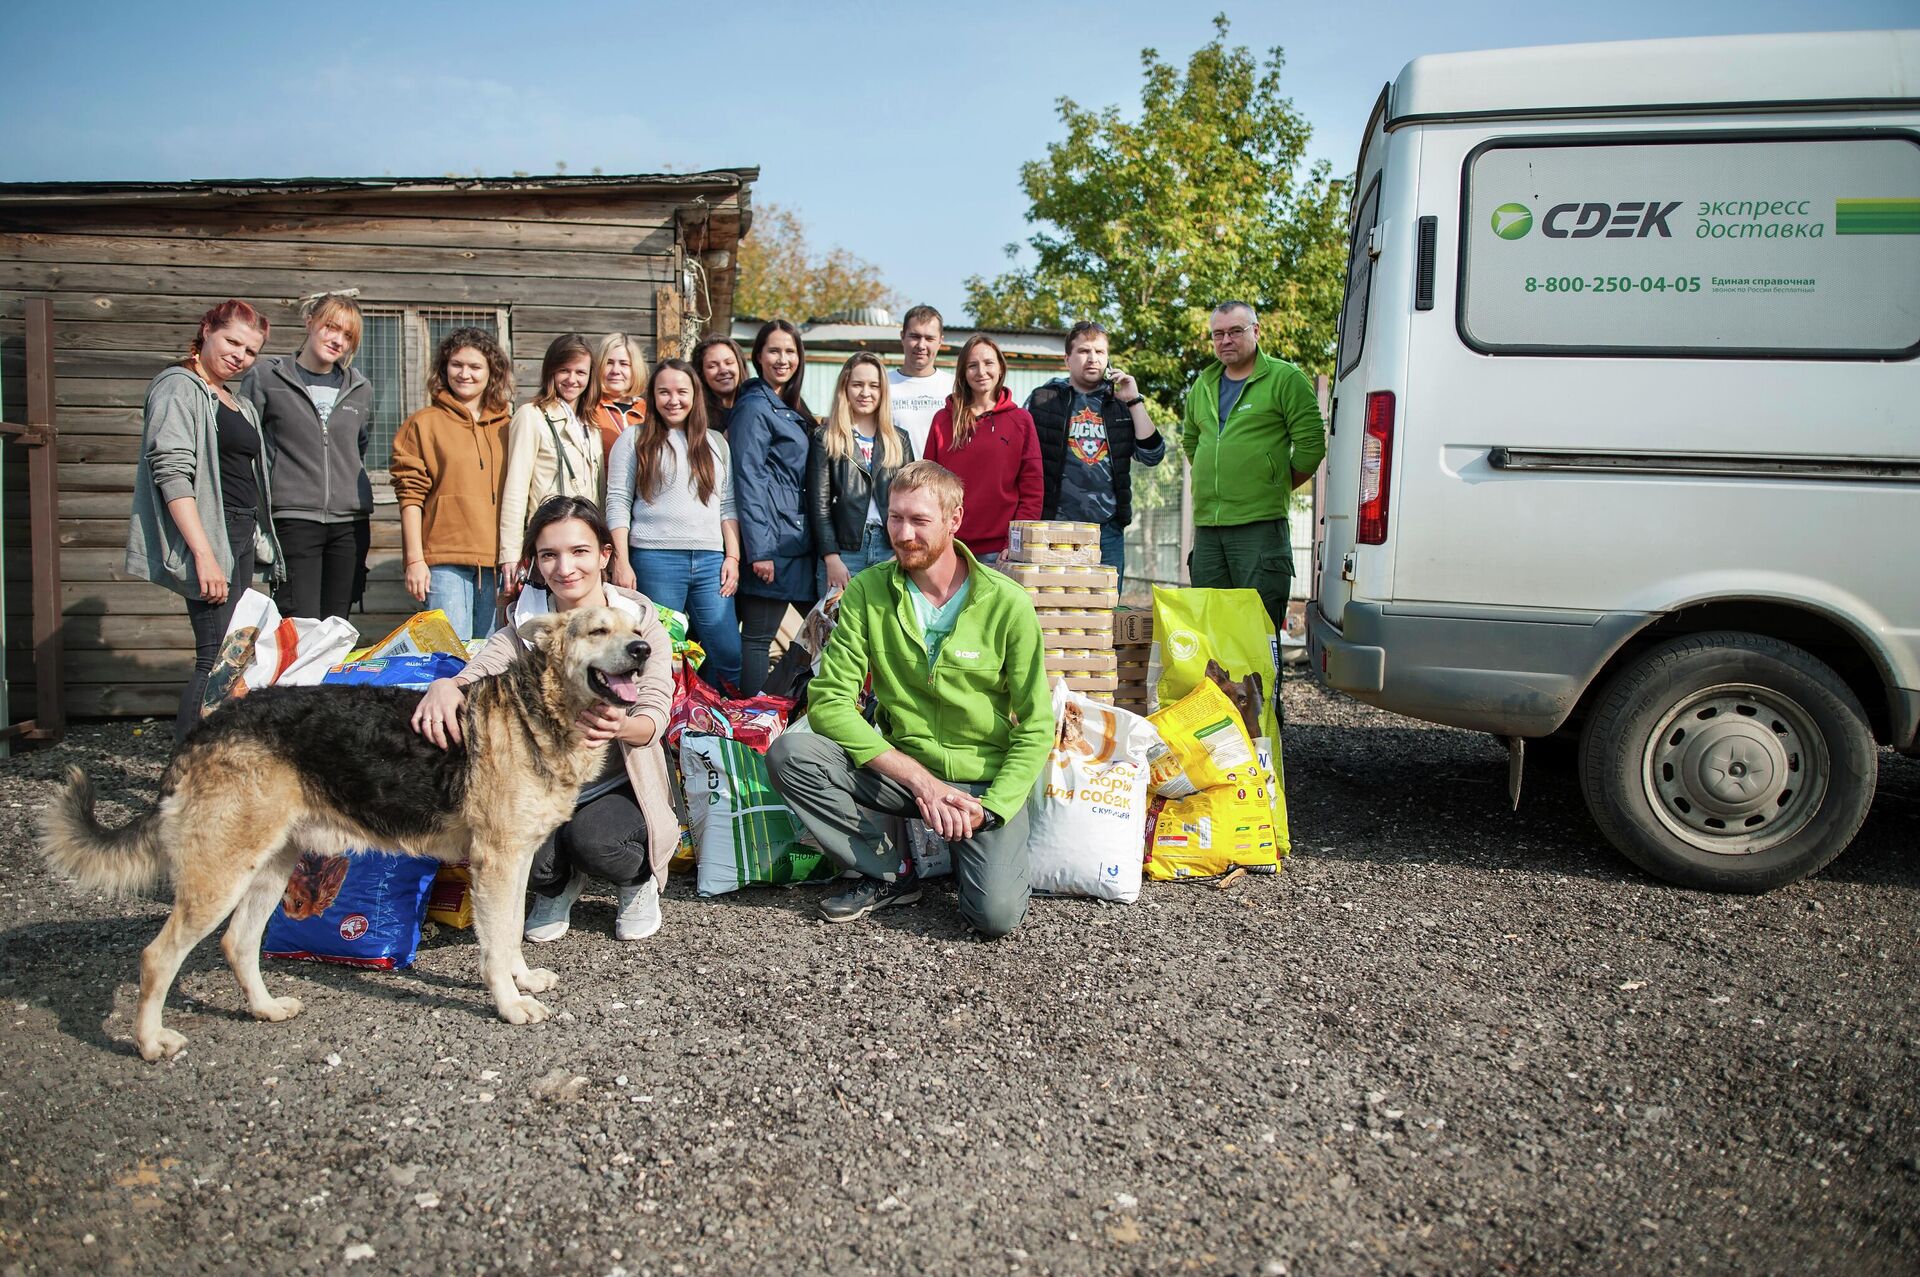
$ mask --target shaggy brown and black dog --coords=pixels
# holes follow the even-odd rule
[[[263,930],[302,852],[333,857],[372,847],[471,863],[472,892],[483,979],[502,1018],[517,1025],[546,1019],[550,1012],[532,995],[554,987],[554,972],[528,968],[520,951],[524,896],[532,856],[545,837],[569,818],[582,784],[600,774],[608,745],[588,745],[575,720],[595,701],[628,706],[637,699],[636,675],[650,659],[668,660],[640,638],[633,618],[613,609],[591,608],[529,621],[520,630],[530,650],[503,674],[468,685],[460,722],[466,747],[441,751],[409,726],[421,693],[391,688],[348,686],[261,689],[223,707],[194,729],[162,777],[157,809],[120,830],[107,830],[94,818],[92,785],[78,768],[70,769],[68,789],[42,817],[42,852],[50,865],[90,889],[132,893],[170,876],[174,890],[174,911],[143,955],[134,1042],[148,1061],[176,1055],[187,1040],[161,1023],[164,998],[187,952],[231,914],[222,948],[256,1018],[278,1022],[302,1010],[297,999],[271,997],[261,977],[259,959]]]

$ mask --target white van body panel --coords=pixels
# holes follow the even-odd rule
[[[1463,295],[1465,238],[1463,189],[1481,155],[1505,150],[1504,170],[1536,155],[1562,175],[1540,200],[1665,199],[1666,187],[1576,190],[1563,176],[1590,162],[1597,173],[1645,156],[1727,158],[1728,171],[1777,170],[1773,155],[1831,161],[1827,140],[1895,149],[1910,135],[1920,156],[1920,31],[1637,42],[1417,58],[1389,89],[1390,109],[1370,139],[1356,186],[1356,214],[1376,173],[1381,187],[1364,338],[1356,363],[1344,349],[1334,387],[1319,601],[1312,615],[1312,658],[1331,684],[1389,709],[1504,734],[1537,735],[1559,727],[1611,652],[1661,616],[1700,602],[1773,600],[1829,618],[1859,638],[1883,673],[1898,745],[1911,744],[1920,701],[1920,363],[1907,352],[1859,358],[1839,352],[1718,354],[1719,333],[1702,321],[1694,355],[1619,347],[1531,352],[1476,348]],[[1705,194],[1693,188],[1672,213],[1672,235],[1574,245],[1587,261],[1617,259],[1636,281],[1649,261],[1764,259],[1766,246],[1705,244]],[[1366,395],[1382,390],[1396,397],[1385,544],[1353,544]],[[1738,288],[1717,297],[1625,298],[1647,315],[1752,315]],[[1920,313],[1920,268],[1876,296],[1871,332],[1903,328]],[[1423,217],[1438,224],[1431,309],[1415,309],[1416,228]],[[1919,261],[1920,233],[1873,240],[1892,262]],[[1834,304],[1781,290],[1760,300],[1784,313]],[[1771,462],[1798,464],[1802,472],[1753,475],[1710,471]],[[1757,188],[1711,191],[1713,198],[1766,197]],[[1837,236],[1841,214],[1828,202],[1823,230]],[[1537,256],[1550,248],[1537,228],[1523,247]],[[1665,458],[1709,473],[1659,473]],[[1559,459],[1601,454],[1591,471]],[[1865,471],[1840,478],[1832,468],[1852,461]]]

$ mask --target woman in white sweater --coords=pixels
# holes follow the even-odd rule
[[[510,600],[518,591],[519,554],[529,515],[548,497],[559,495],[598,499],[603,455],[599,434],[583,421],[580,411],[592,377],[593,349],[583,336],[567,333],[552,342],[544,356],[538,397],[517,409],[510,422],[499,509],[498,553],[502,594]]]
[[[655,369],[647,385],[647,424],[627,429],[614,445],[608,461],[607,515],[614,545],[613,582],[688,615],[690,634],[708,653],[700,674],[712,685],[738,685],[741,672],[741,644],[733,597],[738,583],[739,534],[733,502],[731,459],[726,438],[709,431],[703,396],[694,368],[682,359],[665,359]]]

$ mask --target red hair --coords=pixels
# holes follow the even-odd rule
[[[263,346],[270,333],[270,322],[252,305],[237,299],[230,299],[213,307],[200,318],[198,332],[190,344],[190,351],[197,354],[213,334],[230,325],[239,324],[257,329],[261,333]]]

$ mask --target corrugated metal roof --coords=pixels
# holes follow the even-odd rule
[[[510,177],[314,177],[279,179],[216,179],[152,182],[78,182],[0,183],[0,203],[121,202],[125,201],[298,196],[318,198],[385,193],[433,195],[522,192],[536,193],[568,191],[597,192],[658,189],[736,189],[758,179],[758,167],[739,167],[688,173],[610,175],[549,175]]]
[[[900,328],[892,325],[866,325],[829,321],[797,325],[810,352],[816,349],[849,353],[863,349],[891,355],[899,352]],[[973,333],[980,330],[991,336],[1009,358],[1049,359],[1064,362],[1065,330],[1031,329],[1014,330],[949,327],[945,329],[943,353],[950,359]],[[730,335],[747,350],[765,320],[753,317],[737,317],[733,322]]]

